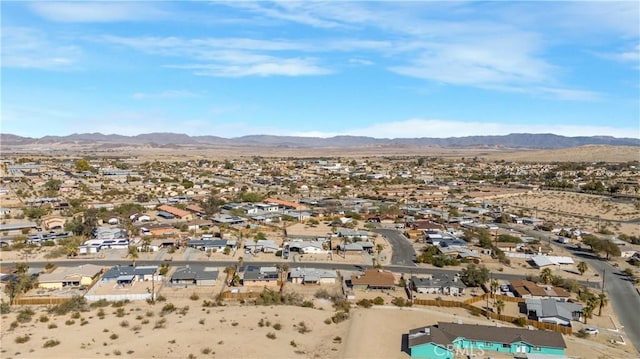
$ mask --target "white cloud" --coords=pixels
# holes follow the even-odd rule
[[[41,31],[29,28],[19,27],[3,27],[1,32],[2,54],[2,67],[26,68],[47,69],[69,69],[72,65],[76,64],[81,56],[81,50],[75,46],[56,43],[46,34]]]
[[[314,64],[312,59],[302,59],[298,58],[284,59],[272,57],[270,58],[263,58],[262,61],[254,63],[241,63],[219,64],[205,64],[167,65],[167,67],[194,70],[194,75],[205,76],[230,77],[260,76],[262,77],[273,76],[298,76],[321,75],[330,74],[331,70],[323,68]]]
[[[168,99],[185,98],[189,98],[198,97],[199,95],[195,93],[189,91],[181,90],[169,90],[160,92],[152,93],[141,93],[143,92],[134,93],[132,96],[133,99],[141,100],[146,99]]]
[[[33,2],[29,3],[29,8],[38,15],[48,20],[58,22],[73,22],[77,23],[94,22],[98,23],[109,22],[132,21],[163,18],[169,14],[159,9],[156,5],[150,2],[122,2],[118,1],[110,2],[99,2],[89,1],[83,2],[77,1],[75,2]]]

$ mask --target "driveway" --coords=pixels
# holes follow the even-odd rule
[[[400,232],[394,229],[374,229],[373,231],[383,236],[388,240],[392,247],[393,253],[392,252],[391,264],[398,266],[416,266],[413,261],[415,254],[416,254],[412,245],[408,239]]]

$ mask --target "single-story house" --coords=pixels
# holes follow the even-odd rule
[[[466,288],[466,285],[455,276],[450,277],[447,275],[431,275],[433,276],[424,278],[413,276],[411,279],[411,289],[419,293],[454,295],[461,295]]]
[[[537,354],[558,356],[563,357],[567,348],[561,333],[552,331],[544,331],[494,326],[448,323],[440,322],[436,325],[422,327],[410,330],[408,336],[408,346],[412,358],[434,358],[453,359],[458,351],[474,352],[486,354],[487,351],[492,351],[517,355]]]
[[[289,275],[289,279],[292,283],[299,284],[333,284],[336,282],[337,274],[336,270],[330,270],[311,268],[295,268],[290,270]]]
[[[187,265],[182,267],[178,267],[168,282],[173,285],[185,285],[208,286],[215,286],[219,273],[216,267],[209,267],[197,265]]]
[[[583,318],[583,308],[580,304],[561,301],[551,298],[527,298],[525,301],[528,315],[530,319],[542,322],[547,322],[565,326],[570,326],[572,321],[581,321]]]
[[[250,240],[245,241],[245,248],[251,249],[255,251],[261,251],[267,253],[271,253],[275,252],[279,250],[279,246],[272,240],[256,240],[258,241]]]
[[[360,254],[365,251],[369,252],[373,252],[373,243],[365,241],[357,242],[343,244],[338,244],[338,250],[346,253],[347,254]]]
[[[525,298],[554,298],[560,300],[566,300],[570,297],[570,293],[563,288],[550,285],[546,285],[540,286],[531,281],[523,280],[510,280],[510,286],[515,296]]]
[[[156,236],[169,235],[174,234],[178,232],[178,230],[172,226],[168,224],[156,224],[152,225],[147,225],[140,227],[142,235],[151,236]]]
[[[368,269],[364,271],[364,274],[353,275],[350,280],[352,285],[354,289],[395,289],[395,278],[393,274],[389,271],[378,269]]]
[[[109,282],[113,281],[119,284],[130,284],[135,281],[145,281],[152,280],[159,266],[121,266],[117,265],[109,269],[103,276],[101,280],[103,282]]]
[[[318,254],[329,253],[329,250],[324,248],[323,241],[293,241],[288,244],[288,247],[291,252],[296,252],[306,254]]]
[[[239,216],[234,216],[222,214],[223,215],[219,215],[212,218],[213,221],[218,223],[235,224],[243,223],[247,221],[247,219]]]
[[[530,258],[530,261],[538,268],[542,268],[555,265],[559,266],[564,265],[572,265],[575,263],[572,257],[564,256],[555,256],[539,255],[535,255]]]
[[[193,220],[193,214],[189,212],[172,206],[166,205],[162,205],[158,207],[159,212],[160,211],[169,213],[172,215],[182,220],[189,221]]]
[[[43,273],[38,278],[38,285],[40,288],[53,289],[60,289],[64,287],[74,287],[91,285],[96,278],[102,273],[103,267],[91,264],[87,264],[74,267],[59,267],[50,273]]]
[[[232,249],[236,247],[236,240],[208,239],[204,239],[202,240],[190,240],[186,242],[188,247],[196,248],[202,250],[212,250],[221,251],[228,247]]]
[[[242,275],[241,282],[243,286],[265,287],[264,286],[274,287],[278,285],[279,275],[279,270],[275,267],[260,267],[256,266],[248,265],[241,271]]]

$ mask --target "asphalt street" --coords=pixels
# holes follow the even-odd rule
[[[570,252],[581,261],[584,260],[590,268],[600,274],[600,276],[604,275],[604,286],[611,305],[619,320],[629,341],[635,346],[636,351],[640,352],[640,294],[626,276],[621,274],[619,269],[611,265],[608,261],[592,256],[588,253],[576,250],[571,246],[566,246],[553,241],[554,236],[550,236],[547,232],[528,230],[524,230],[525,234],[533,237],[537,237],[550,243],[554,246],[562,247]],[[523,230],[519,227],[513,227],[519,230]]]
[[[412,245],[404,235],[395,229],[376,229],[372,231],[380,234],[386,238],[392,246],[393,250],[391,261],[391,264],[397,266],[415,266],[413,260],[415,252]]]

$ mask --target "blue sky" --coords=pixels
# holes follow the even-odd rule
[[[2,2],[1,132],[35,137],[90,132],[115,133],[129,135],[153,132],[172,132],[229,137],[257,134],[314,136],[361,135],[382,138],[411,137],[450,137],[520,133],[553,133],[570,136],[599,135],[640,138],[640,1],[619,2],[501,2],[205,2]]]

